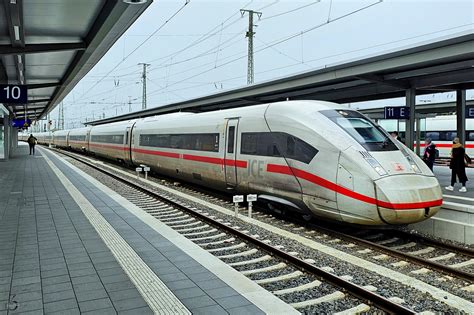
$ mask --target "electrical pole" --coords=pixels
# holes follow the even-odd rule
[[[254,83],[254,69],[253,46],[253,38],[255,34],[253,30],[254,25],[253,22],[253,14],[257,14],[258,18],[260,19],[262,15],[262,12],[258,12],[251,10],[241,9],[240,11],[242,16],[242,18],[247,11],[249,15],[249,25],[248,30],[246,33],[246,37],[248,37],[248,60],[247,79],[247,83],[250,84]]]
[[[129,101],[128,102],[129,108],[129,112],[131,112],[131,96],[129,96]]]
[[[146,109],[147,108],[146,89],[146,68],[151,64],[143,63],[139,63],[139,65],[143,65],[142,82],[143,89],[142,94],[142,110]]]

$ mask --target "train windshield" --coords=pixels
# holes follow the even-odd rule
[[[358,112],[349,110],[325,110],[320,112],[322,114],[334,122],[353,138],[361,144],[367,151],[395,151],[399,149],[393,142],[391,138],[378,126]]]

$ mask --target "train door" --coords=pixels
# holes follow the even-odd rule
[[[125,139],[125,145],[126,149],[125,156],[126,162],[132,164],[132,130],[135,124],[134,122],[131,126],[126,128]]]
[[[90,141],[90,137],[91,129],[90,128],[86,131],[85,142],[84,147],[86,152],[89,152],[90,151],[90,147],[89,145]]]
[[[225,177],[226,183],[228,188],[235,188],[237,185],[237,169],[236,165],[237,149],[238,131],[238,127],[239,119],[237,118],[227,119],[226,134],[226,142],[224,153],[224,159]]]

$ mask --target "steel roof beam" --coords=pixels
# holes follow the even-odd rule
[[[37,89],[53,87],[56,87],[63,84],[60,82],[49,82],[51,83],[47,83],[29,84],[27,86],[28,90]]]
[[[61,43],[39,44],[30,44],[23,47],[13,47],[9,45],[0,45],[0,55],[25,54],[40,53],[44,53],[62,51],[67,51],[84,50],[88,47],[85,42],[80,42],[78,43]]]

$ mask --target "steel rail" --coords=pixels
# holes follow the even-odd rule
[[[191,214],[207,223],[233,234],[241,238],[271,254],[291,263],[299,269],[313,274],[338,287],[370,305],[372,305],[390,314],[417,314],[413,311],[390,300],[353,283],[336,276],[300,259],[255,238],[231,227],[210,218],[177,202],[172,201],[152,190],[117,174],[114,174],[89,162],[83,160],[71,154],[55,149],[54,150],[72,158],[123,183],[152,197],[157,199],[181,210]]]
[[[474,275],[470,273],[443,265],[439,263],[432,261],[393,249],[389,247],[372,242],[352,235],[341,232],[335,231],[321,226],[316,224],[310,224],[309,226],[324,232],[325,233],[334,235],[347,241],[361,243],[367,246],[377,250],[399,258],[404,260],[408,260],[424,266],[455,277],[468,281],[473,282],[474,280]]]
[[[389,230],[392,235],[395,236],[399,235],[403,235],[403,237],[409,238],[413,240],[422,239],[423,242],[440,248],[443,249],[454,251],[458,252],[464,255],[469,257],[474,258],[474,250],[469,248],[464,247],[448,243],[444,243],[440,241],[433,239],[427,238],[422,235],[415,235],[411,233],[405,231],[397,230]]]

